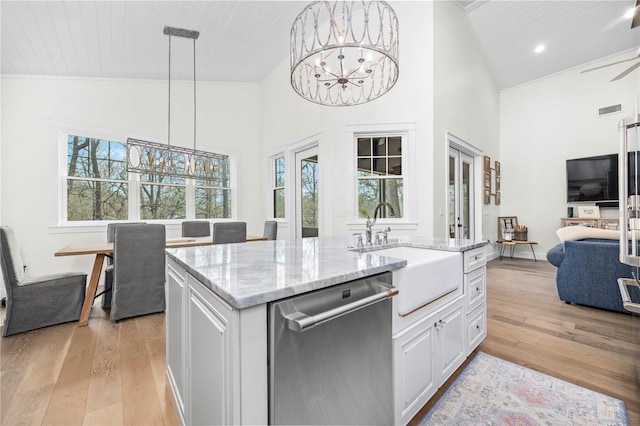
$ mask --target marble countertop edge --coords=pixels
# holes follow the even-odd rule
[[[401,268],[407,265],[407,260],[376,254],[377,250],[398,247],[409,247],[460,252],[484,246],[486,241],[442,239],[438,240],[414,237],[397,238],[384,245],[357,248],[349,245],[352,239],[343,236],[312,238],[295,241],[281,240],[182,248],[166,249],[167,256],[178,263],[193,277],[235,309],[243,309],[354,280]]]

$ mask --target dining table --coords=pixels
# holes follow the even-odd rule
[[[55,252],[54,256],[96,255],[95,257],[80,316],[78,326],[85,326],[88,324],[91,308],[94,302],[98,286],[104,263],[105,256],[113,253],[113,243],[107,242],[98,242],[94,243],[72,243]],[[210,235],[205,237],[188,237],[170,238],[166,240],[166,248],[176,248],[200,246],[213,245],[213,240]],[[266,237],[247,235],[247,242],[261,241],[266,240]]]

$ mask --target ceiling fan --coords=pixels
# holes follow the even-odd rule
[[[621,73],[614,77],[610,82],[616,81],[624,77],[632,72],[636,69],[640,67],[640,52],[634,57],[630,58],[585,70],[581,71],[581,73],[584,73],[615,65],[622,63],[631,61],[638,60],[637,62],[626,69]],[[640,26],[640,0],[636,0],[633,14],[631,24],[631,29],[635,28]]]

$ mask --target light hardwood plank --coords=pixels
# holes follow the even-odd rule
[[[0,339],[1,424],[66,424],[106,425],[131,424],[178,425],[179,420],[165,377],[165,314],[154,314],[112,323],[96,303],[91,310],[91,320],[87,327],[76,327],[77,323],[64,324]],[[624,400],[631,425],[640,425],[640,385],[633,373],[640,359],[640,330],[633,331],[631,316],[581,306],[567,305],[558,299],[555,287],[555,268],[546,262],[507,258],[489,262],[487,272],[487,301],[488,335],[479,349],[485,352],[576,384]],[[410,424],[415,424],[454,379],[454,375]],[[0,319],[6,314],[1,308]]]
[[[628,315],[582,306],[565,304],[558,298],[555,283],[555,268],[547,262],[505,258],[489,262],[487,269],[487,338],[479,345],[479,350],[509,361],[622,400],[625,404],[631,425],[640,425],[640,380],[635,371],[640,362],[640,329],[634,330],[633,319]],[[464,367],[464,365],[438,392],[413,420],[410,424],[415,425],[428,411]]]
[[[112,323],[105,315],[91,320],[96,322],[97,334],[95,351],[93,357],[85,413],[85,422],[91,422],[95,412],[106,412],[111,416],[115,406],[121,408],[122,400],[121,355],[119,349],[120,328],[118,324]],[[120,424],[122,421],[122,413],[120,412]]]
[[[68,352],[68,354],[56,383],[42,424],[51,425],[73,425],[82,423],[85,415],[85,408],[89,385],[91,368],[95,347],[97,334],[95,329],[86,327],[78,327],[73,335]]]

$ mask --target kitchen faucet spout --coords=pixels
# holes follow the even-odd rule
[[[372,229],[378,217],[378,213],[381,207],[385,206],[389,208],[391,216],[395,216],[395,212],[393,207],[390,203],[386,202],[381,202],[375,207],[372,220],[368,215],[366,222],[366,233],[365,231],[366,239],[366,245],[371,247],[372,243]]]

